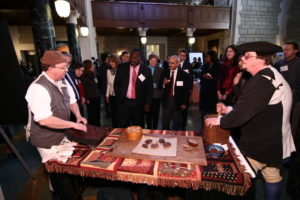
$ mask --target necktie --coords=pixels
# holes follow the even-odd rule
[[[169,97],[170,97],[174,96],[174,92],[173,94],[174,88],[174,72],[172,69],[171,74],[170,80],[171,84],[170,86]]]
[[[135,92],[136,86],[136,80],[137,76],[136,71],[134,66],[133,68],[132,77],[131,81],[132,85],[131,83],[132,86],[131,91],[131,95],[132,99],[135,99],[136,97],[136,90]]]
[[[71,86],[75,94],[76,99],[79,100],[80,98],[79,93],[71,78],[68,73],[66,73],[65,78]]]

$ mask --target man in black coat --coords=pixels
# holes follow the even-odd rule
[[[182,111],[186,109],[187,107],[189,96],[189,86],[188,77],[187,73],[182,70],[178,67],[179,65],[179,57],[175,55],[170,57],[169,62],[169,69],[164,71],[162,78],[163,89],[162,98],[162,104],[163,108],[162,117],[162,125],[164,130],[170,129],[170,122],[172,118],[173,124],[173,130],[180,130],[180,120]]]
[[[135,49],[131,51],[130,56],[129,63],[121,64],[118,68],[115,79],[114,84],[114,89],[118,108],[118,127],[123,128],[133,125],[144,126],[144,112],[149,112],[152,98],[153,90],[153,82],[151,72],[149,68],[141,62],[142,55],[139,49]]]
[[[182,70],[186,73],[187,73],[188,79],[188,84],[189,92],[188,96],[190,96],[192,90],[193,84],[193,68],[191,64],[188,59],[188,52],[185,50],[183,49],[178,52],[178,56],[180,60],[179,67]],[[181,130],[185,130],[186,128],[187,119],[189,104],[189,102],[187,102],[187,107],[186,109],[182,111],[182,115],[180,124],[180,128]]]

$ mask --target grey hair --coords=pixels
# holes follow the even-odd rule
[[[174,58],[176,58],[177,63],[180,63],[180,59],[177,55],[173,55],[169,57],[169,59]]]

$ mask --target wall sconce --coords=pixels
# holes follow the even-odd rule
[[[80,35],[84,37],[87,37],[89,34],[89,28],[87,27],[80,27]]]
[[[195,37],[189,37],[188,39],[188,43],[189,45],[193,45],[195,42]]]
[[[145,45],[147,42],[147,37],[141,37],[140,40],[143,45]]]
[[[60,17],[65,18],[69,17],[71,8],[70,7],[70,3],[68,1],[64,0],[56,0],[55,3],[55,8],[57,13]]]

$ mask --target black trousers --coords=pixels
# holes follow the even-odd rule
[[[73,176],[68,174],[50,173],[49,172],[49,176],[51,183],[51,184],[54,190],[55,195],[60,199],[65,200],[71,200],[80,199],[80,192],[78,189],[77,185],[77,181],[76,177]]]
[[[163,130],[168,130],[172,129],[170,127],[171,119],[173,123],[172,131],[173,130],[180,130],[180,119],[182,114],[182,110],[181,110],[175,106],[175,98],[173,97],[168,97],[168,102],[166,106],[167,107],[163,107],[162,114],[162,126]]]
[[[141,105],[135,100],[127,99],[118,105],[118,127],[121,128],[125,128],[132,125],[136,125],[139,126],[144,127],[144,110],[143,105]]]
[[[180,126],[180,130],[186,130],[187,119],[189,106],[189,102],[186,108],[187,109],[182,110],[182,113]]]
[[[87,105],[88,121],[88,125],[89,124],[97,126],[101,126],[100,119],[100,97],[95,97],[97,98],[88,98],[89,102],[90,103],[85,105]]]
[[[157,129],[158,125],[158,121],[159,117],[160,107],[161,99],[152,99],[152,103],[151,107],[150,112],[146,113],[146,118],[147,128],[150,129]]]
[[[111,114],[112,126],[114,128],[116,128],[118,123],[116,122],[118,122],[117,119],[117,108],[116,97],[114,96],[109,96],[109,102]]]

